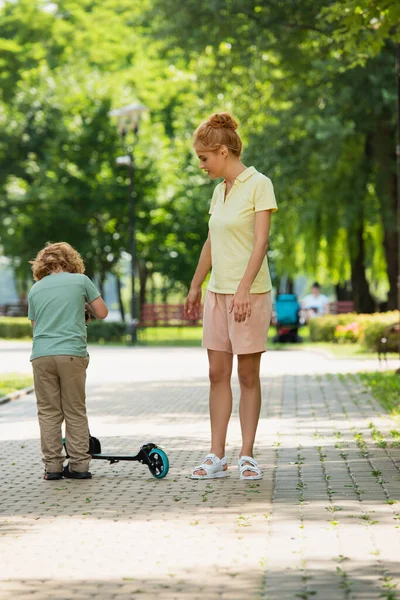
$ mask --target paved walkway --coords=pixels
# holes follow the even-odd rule
[[[0,407],[0,599],[5,600],[85,599],[240,600],[294,600],[298,598],[323,600],[397,598],[396,586],[400,579],[400,477],[400,449],[391,433],[398,425],[386,417],[355,376],[344,377],[335,370],[356,371],[361,365],[336,363],[320,355],[301,352],[271,352],[264,358],[263,375],[264,402],[258,436],[257,456],[265,470],[264,480],[250,484],[238,480],[236,462],[240,439],[237,409],[239,385],[234,381],[235,409],[230,427],[227,453],[231,475],[224,480],[192,482],[186,475],[192,466],[200,462],[207,448],[209,429],[207,408],[208,390],[204,353],[198,349],[172,350],[103,349],[92,352],[88,389],[88,406],[92,432],[100,437],[105,450],[135,452],[144,441],[155,441],[167,451],[172,466],[165,480],[155,481],[144,466],[134,463],[109,464],[92,461],[93,480],[48,482],[42,480],[34,395]],[[21,356],[27,349],[16,350]]]

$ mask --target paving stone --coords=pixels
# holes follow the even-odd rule
[[[400,448],[377,448],[369,427],[371,421],[386,439],[396,426],[356,380],[341,379],[333,371],[356,371],[360,364],[326,360],[316,354],[298,353],[269,352],[262,363],[263,404],[257,442],[257,456],[265,472],[264,480],[250,484],[239,481],[236,463],[240,445],[237,378],[233,380],[234,408],[228,436],[229,477],[223,480],[192,482],[188,477],[189,470],[205,456],[209,438],[207,369],[205,353],[196,349],[93,349],[87,397],[91,428],[108,451],[135,452],[143,442],[154,440],[167,450],[172,470],[165,480],[155,481],[145,466],[125,462],[111,466],[101,461],[92,461],[93,479],[86,482],[64,481],[52,483],[42,481],[37,421],[33,395],[0,407],[0,555],[0,597],[5,600],[98,599],[218,600],[288,599],[308,596],[328,600],[382,598],[385,575],[395,583],[400,580],[399,545],[400,506],[386,504],[387,497],[400,498]],[[18,368],[24,351],[19,348],[0,363],[0,372],[10,359]],[[369,455],[362,457],[353,432],[362,432]],[[381,471],[380,481],[370,473],[373,469]]]

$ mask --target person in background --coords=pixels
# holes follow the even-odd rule
[[[307,321],[311,318],[328,314],[329,310],[329,300],[327,296],[321,293],[320,286],[318,282],[314,282],[312,286],[312,291],[310,295],[305,296],[301,302],[301,305],[305,321]]]
[[[33,346],[31,358],[37,403],[43,460],[45,467],[44,480],[58,480],[62,478],[85,479],[92,478],[89,469],[89,432],[85,400],[86,370],[89,362],[85,321],[85,310],[98,319],[106,319],[108,309],[94,284],[84,273],[84,264],[78,252],[67,243],[61,242],[46,245],[31,263],[35,283],[31,288],[28,299],[28,315],[33,327]],[[68,465],[63,468],[64,459],[62,437],[62,424],[64,420],[66,427],[66,443],[70,459]]]

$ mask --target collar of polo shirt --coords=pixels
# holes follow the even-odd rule
[[[256,171],[255,167],[252,166],[247,168],[237,176],[234,183],[237,181],[243,182],[247,180],[250,176],[254,174]],[[226,179],[224,179],[224,183],[226,184],[227,183]]]

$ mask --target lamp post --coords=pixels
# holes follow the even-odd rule
[[[130,323],[131,343],[134,344],[137,342],[137,313],[135,289],[136,248],[135,235],[135,216],[134,193],[134,165],[133,146],[127,148],[128,154],[117,158],[116,163],[120,165],[125,165],[129,167],[129,186],[128,190],[129,196],[129,250],[131,257],[130,269],[131,283],[131,319]],[[148,111],[147,107],[141,104],[133,103],[124,107],[110,111],[109,116],[118,118],[118,130],[124,142],[127,135],[130,130],[136,137],[139,129],[140,118],[143,112]]]

